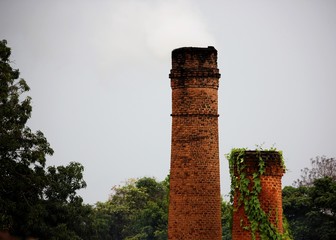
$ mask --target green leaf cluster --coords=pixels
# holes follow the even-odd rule
[[[288,220],[294,239],[303,240],[324,239],[322,240],[336,239],[336,181],[327,175],[326,177],[318,178],[313,181],[313,185],[296,187],[286,186],[283,190],[283,206],[284,214]]]
[[[227,202],[222,199],[221,206],[221,215],[222,233],[222,240],[231,240],[232,238],[232,224],[233,208],[231,203],[229,202]]]
[[[136,180],[131,179],[123,186],[116,186],[112,188],[113,192],[107,202],[98,202],[94,208],[96,221],[99,222],[99,232],[97,235],[97,239],[113,239],[142,240],[160,240],[167,239],[168,203],[169,182],[168,178],[161,182],[157,182],[154,178],[144,177]]]
[[[241,221],[241,227],[246,230],[251,231],[252,237],[254,240],[256,237],[256,233],[260,234],[261,239],[288,239],[288,234],[281,234],[275,226],[269,221],[268,216],[261,206],[259,199],[259,195],[262,189],[260,177],[265,173],[265,162],[259,149],[255,150],[257,154],[258,162],[258,171],[252,174],[252,179],[246,176],[245,169],[246,168],[245,159],[247,149],[241,148],[234,149],[226,156],[229,162],[231,181],[231,203],[233,203],[235,193],[238,192],[237,205],[235,211],[239,208],[243,207],[248,220],[248,223]],[[262,151],[277,151],[273,147],[272,149]],[[234,171],[238,174],[236,176]],[[277,212],[277,209],[273,210]]]

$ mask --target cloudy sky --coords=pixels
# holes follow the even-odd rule
[[[261,144],[266,148],[274,146],[283,151],[288,171],[283,178],[283,185],[290,185],[300,174],[300,169],[309,166],[310,158],[320,155],[336,158],[336,1],[332,0],[206,0],[101,0],[97,1],[81,0],[48,1],[44,0],[0,0],[0,39],[6,39],[12,50],[13,67],[20,69],[21,75],[31,87],[30,95],[33,99],[33,113],[28,125],[33,129],[43,131],[56,153],[48,159],[50,165],[64,165],[75,160],[85,166],[85,179],[89,187],[79,192],[87,203],[107,200],[112,186],[121,184],[129,178],[153,176],[162,181],[169,172],[170,159],[171,109],[171,90],[168,76],[171,66],[171,50],[185,46],[214,46],[218,51],[218,61],[221,77],[219,93],[221,177],[222,195],[229,193],[229,174],[227,161],[224,155],[234,147],[247,147],[252,149]]]

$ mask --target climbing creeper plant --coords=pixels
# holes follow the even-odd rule
[[[288,229],[284,229],[284,234],[279,233],[278,229],[270,222],[268,216],[262,208],[259,199],[259,195],[262,189],[261,184],[261,177],[265,172],[265,160],[262,156],[261,152],[270,151],[280,153],[282,167],[285,169],[284,163],[281,151],[277,151],[274,147],[268,150],[259,149],[255,150],[258,161],[258,170],[252,174],[252,184],[250,184],[251,179],[247,177],[244,170],[246,167],[245,158],[247,149],[243,148],[238,149],[234,149],[226,156],[229,161],[231,180],[231,202],[233,205],[233,201],[235,190],[238,190],[239,194],[239,198],[237,200],[237,205],[235,211],[243,205],[245,213],[249,222],[249,224],[241,220],[241,227],[245,230],[250,230],[253,239],[256,239],[256,233],[259,232],[261,239],[272,239],[276,240],[281,239],[289,239]],[[234,175],[235,168],[237,172],[237,176]]]

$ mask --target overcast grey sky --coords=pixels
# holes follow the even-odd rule
[[[336,1],[332,0],[206,0],[128,0],[92,1],[0,0],[0,39],[6,39],[12,50],[13,66],[20,69],[21,75],[31,87],[30,95],[33,100],[33,113],[28,125],[33,129],[43,131],[56,153],[49,160],[49,164],[64,165],[72,161],[78,161],[86,167],[84,177],[89,187],[79,192],[87,203],[107,200],[112,186],[121,184],[129,178],[153,176],[162,181],[169,172],[170,159],[171,109],[171,90],[168,76],[171,66],[170,52],[175,48],[186,46],[204,46],[213,45],[218,51],[218,61],[221,77],[219,93],[221,177],[222,195],[228,194],[230,184],[227,160],[224,155],[234,147],[246,147],[254,149],[256,144],[263,144],[267,148],[273,145],[283,151],[288,171],[283,178],[283,185],[290,185],[299,175],[301,169],[309,165],[309,159],[318,155],[336,157]]]

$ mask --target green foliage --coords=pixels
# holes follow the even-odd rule
[[[221,214],[222,232],[222,240],[231,240],[232,238],[232,224],[233,218],[232,220],[233,212],[233,208],[231,203],[226,201],[222,200],[221,205]]]
[[[25,95],[29,88],[25,80],[19,78],[19,70],[11,68],[9,58],[12,50],[6,46],[7,42],[3,39],[0,43],[0,231],[7,231],[20,237],[37,236],[44,239],[80,239],[87,231],[87,217],[91,211],[91,207],[82,205],[82,199],[76,195],[76,191],[86,186],[82,175],[83,167],[78,163],[71,163],[67,166],[54,166],[46,167],[46,157],[54,152],[41,131],[33,133],[26,124],[32,113],[31,98]]]
[[[167,239],[168,197],[168,179],[162,182],[158,182],[153,178],[144,177],[136,180],[132,179],[127,182],[124,186],[116,186],[112,188],[113,192],[108,201],[104,203],[97,203],[95,208],[96,216],[96,221],[101,222],[97,225],[101,231],[98,239],[121,239],[134,240],[139,239],[144,240],[155,239],[160,240]]]
[[[246,175],[244,171],[246,167],[245,161],[246,149],[232,149],[231,153],[226,156],[229,161],[231,180],[231,200],[232,204],[235,191],[238,190],[239,193],[237,203],[237,208],[243,207],[248,219],[249,223],[240,222],[243,229],[251,231],[253,240],[256,236],[256,232],[259,232],[261,239],[286,239],[289,237],[282,234],[280,234],[275,226],[270,222],[266,213],[261,207],[259,199],[259,195],[262,189],[260,178],[265,172],[265,159],[262,158],[261,150],[256,150],[257,157],[259,161],[258,164],[259,170],[252,175],[252,179],[249,179]],[[275,152],[277,150],[272,148],[269,151]],[[235,169],[238,172],[236,177],[234,173]],[[282,155],[281,152],[278,153],[282,156]],[[237,209],[232,210],[236,211]]]
[[[322,177],[324,178],[315,179],[312,186],[300,186],[296,188],[295,187],[287,186],[283,189],[283,207],[284,213],[289,223],[294,239],[300,240],[321,239],[336,239],[336,181],[329,177]]]
[[[301,177],[294,182],[295,187],[287,186],[283,189],[283,206],[284,214],[288,220],[294,239],[336,239],[336,233],[335,229],[336,223],[336,184],[335,171],[336,163],[335,158],[329,158],[322,156],[311,160],[311,168],[307,167],[301,170]]]

